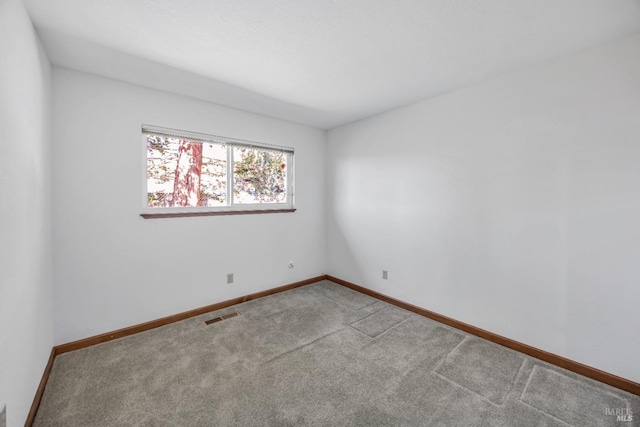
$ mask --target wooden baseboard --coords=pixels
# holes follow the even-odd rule
[[[333,282],[378,299],[455,328],[530,356],[584,376],[640,396],[640,384],[635,382],[563,357],[502,336],[431,311],[396,299],[350,282],[328,275],[326,279]]]
[[[512,349],[538,359],[612,386],[640,396],[640,384],[632,381],[516,341],[408,303],[396,299],[366,288],[330,275],[321,275],[316,277],[240,297],[202,307],[129,327],[64,344],[53,347],[26,421],[25,426],[30,427],[34,421],[54,360],[57,355],[76,350],[152,329],[213,311],[229,307],[234,305],[325,280],[329,280],[333,282],[362,293],[471,334]]]
[[[41,380],[37,389],[29,412],[25,423],[25,427],[31,427],[35,419],[36,414],[42,398],[46,384],[48,380],[52,367],[55,356],[55,351],[52,349],[47,363],[44,370]]]
[[[91,346],[119,338],[135,334],[203,314],[267,296],[321,281],[326,279],[327,275],[321,275],[316,277],[270,289],[239,297],[158,319],[147,322],[64,344],[53,347],[31,407],[27,419],[25,423],[25,427],[31,427],[36,415],[54,360],[57,355]]]
[[[241,303],[260,298],[320,281],[325,279],[326,275],[322,275],[316,277],[240,297],[217,303],[180,313],[132,326],[75,341],[54,347],[55,356],[56,355],[80,349],[152,329],[206,313],[225,308]]]

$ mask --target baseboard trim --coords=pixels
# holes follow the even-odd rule
[[[46,384],[48,380],[52,367],[55,356],[55,352],[52,347],[48,361],[46,365],[41,379],[38,387],[35,394],[32,404],[25,423],[25,427],[31,427],[35,419],[36,414],[42,398]]]
[[[640,396],[640,384],[632,381],[528,345],[499,335],[431,311],[388,296],[356,284],[338,278],[330,275],[321,275],[312,278],[202,307],[151,321],[60,345],[53,347],[24,426],[31,427],[37,413],[55,357],[60,354],[88,347],[159,327],[206,313],[318,282],[323,280],[327,280],[394,305],[468,333],[512,349],[584,376]]]
[[[241,303],[260,298],[317,282],[325,279],[326,275],[321,275],[316,277],[270,289],[239,297],[187,311],[158,319],[109,332],[71,342],[54,347],[55,356],[56,355],[88,347],[145,331],[217,310],[225,308]]]
[[[52,348],[49,359],[38,387],[24,427],[31,427],[33,423],[45,389],[52,367],[54,360],[57,355],[80,349],[138,333],[183,320],[203,314],[253,300],[318,282],[326,279],[327,275],[321,275],[312,278],[254,293],[169,316],[132,326],[56,346]]]
[[[640,384],[635,382],[589,366],[511,339],[448,317],[414,305],[396,299],[364,287],[335,277],[327,274],[326,279],[346,287],[431,319],[468,333],[498,344],[554,365],[620,389],[640,396]]]

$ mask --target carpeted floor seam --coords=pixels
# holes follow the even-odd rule
[[[484,427],[551,427],[612,425],[617,420],[603,409],[627,407],[640,414],[640,398],[545,363],[359,293],[325,281],[233,306],[242,315],[206,327],[202,322],[222,310],[95,346],[57,356],[33,427],[57,427],[130,426],[134,427],[267,426],[391,426],[458,425]]]
[[[340,331],[345,329],[349,326],[345,326],[345,327],[332,331],[324,335],[314,339],[311,341],[302,344],[294,348],[279,354],[274,357],[269,359],[259,366],[267,365],[270,364],[279,359],[293,353],[306,347],[308,347]]]

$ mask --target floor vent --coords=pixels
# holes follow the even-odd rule
[[[239,315],[238,314],[237,312],[233,312],[205,321],[205,324],[208,325],[222,321]]]

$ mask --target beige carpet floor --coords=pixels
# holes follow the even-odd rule
[[[640,398],[459,331],[330,282],[324,281],[88,348],[57,356],[34,425],[39,426],[463,426],[640,426]],[[207,326],[204,321],[233,311],[239,315]],[[615,410],[633,413],[632,422],[617,421]]]

